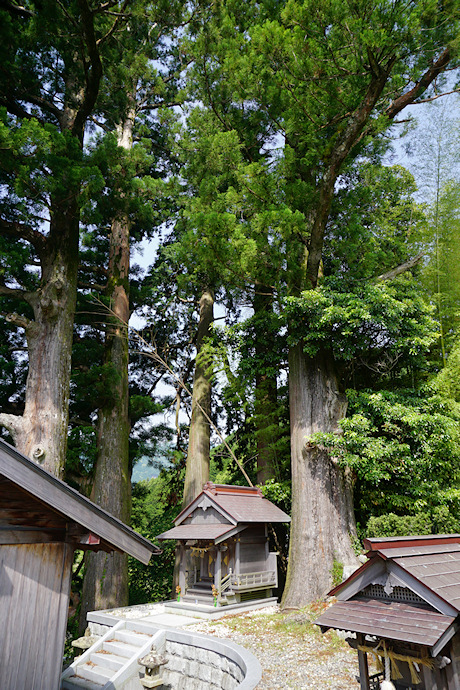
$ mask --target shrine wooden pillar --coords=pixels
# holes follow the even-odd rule
[[[182,595],[184,595],[186,591],[187,582],[186,581],[186,553],[184,543],[180,541],[179,546],[179,564],[180,562],[179,571],[179,585],[181,589]]]
[[[216,549],[216,559],[214,579],[214,584],[220,595],[221,570],[222,559],[220,547],[218,546]]]
[[[370,690],[369,672],[368,665],[367,654],[359,649],[359,645],[360,646],[364,645],[364,636],[360,633],[357,634],[358,654],[359,671],[360,679],[360,686],[361,690]]]

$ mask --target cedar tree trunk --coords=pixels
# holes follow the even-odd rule
[[[270,318],[273,308],[273,288],[256,282],[253,304],[255,317],[259,317],[255,322],[255,357],[258,364],[255,383],[255,408],[254,413],[256,430],[257,454],[257,483],[263,485],[269,480],[275,477],[275,465],[276,453],[274,445],[277,440],[276,432],[277,422],[277,392],[276,367],[269,360],[269,354],[272,350],[271,331],[265,328],[265,319]]]
[[[107,319],[104,361],[110,365],[112,374],[108,387],[106,404],[99,410],[97,443],[98,451],[92,497],[94,502],[125,523],[129,523],[131,503],[131,481],[129,463],[129,436],[130,432],[128,380],[128,335],[127,326],[129,319],[129,241],[130,223],[127,213],[122,212],[113,221],[111,227],[107,294],[113,314]],[[88,611],[128,605],[128,563],[126,554],[114,553],[110,555],[103,552],[93,553],[89,551],[86,555],[86,570],[84,580],[80,617],[81,629],[86,626],[86,615]],[[118,129],[118,145],[128,151],[132,146],[132,133],[135,115],[133,111]]]
[[[209,479],[210,433],[210,426],[209,419],[211,411],[211,383],[208,370],[210,364],[200,356],[204,339],[209,335],[213,317],[214,294],[211,289],[207,288],[203,291],[200,301],[200,314],[196,345],[197,350],[194,377],[192,401],[192,410],[190,427],[183,501],[184,508],[201,492],[204,485]]]
[[[331,354],[321,351],[314,359],[303,354],[302,344],[298,344],[289,352],[289,384],[291,439],[292,483],[292,520],[287,579],[282,601],[282,608],[299,608],[311,601],[323,597],[332,584],[331,573],[334,560],[347,564],[357,563],[351,544],[351,539],[356,533],[354,517],[351,484],[348,477],[323,448],[310,444],[308,440],[315,432],[336,432],[338,421],[346,415],[346,398],[339,393]]]
[[[71,356],[77,284],[79,232],[79,209],[80,184],[76,170],[81,164],[84,134],[86,123],[92,112],[98,95],[102,68],[94,27],[95,15],[86,0],[78,0],[73,29],[80,31],[80,45],[77,51],[64,46],[61,57],[63,70],[61,75],[64,81],[61,109],[52,95],[53,89],[44,88],[40,95],[35,91],[41,89],[40,76],[34,83],[34,75],[23,84],[11,84],[11,91],[3,94],[6,107],[9,112],[32,120],[37,103],[47,115],[45,122],[50,115],[63,135],[49,159],[50,174],[55,183],[48,199],[49,213],[49,233],[45,234],[24,223],[0,219],[0,231],[3,235],[30,242],[34,247],[39,258],[41,271],[40,287],[33,293],[0,285],[0,293],[24,300],[33,308],[33,321],[15,313],[6,316],[11,322],[25,329],[28,348],[28,372],[23,415],[0,414],[0,425],[8,429],[18,450],[35,460],[56,476],[62,476],[65,460],[67,444]],[[58,162],[56,169],[52,168],[54,156],[59,160],[67,156],[68,167]],[[62,27],[55,27],[55,31],[65,36]],[[43,124],[42,116],[38,115],[36,122]],[[56,66],[60,63],[56,52]],[[37,4],[37,11],[43,9]]]
[[[42,274],[41,286],[36,293],[27,295],[33,309],[34,319],[29,321],[12,314],[9,319],[25,327],[29,361],[24,411],[22,416],[0,415],[0,423],[10,431],[17,449],[40,464],[56,476],[62,476],[66,451],[68,427],[68,409],[73,328],[76,299],[78,260],[79,217],[77,201],[78,191],[74,190],[66,200],[53,198],[54,212],[52,216],[49,235],[44,242],[46,249],[41,256]]]

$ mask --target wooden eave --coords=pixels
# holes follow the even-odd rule
[[[5,477],[22,490],[68,521],[73,522],[84,528],[82,534],[87,533],[100,539],[100,548],[125,552],[145,564],[149,562],[152,553],[159,553],[160,549],[143,537],[59,479],[0,439],[0,475]],[[86,545],[82,544],[79,548],[92,547],[90,536]]]
[[[234,526],[230,524],[214,523],[210,524],[189,524],[176,526],[156,537],[159,541],[170,539],[186,542],[193,541],[208,542],[216,545],[226,541],[247,528],[247,525],[242,525]]]

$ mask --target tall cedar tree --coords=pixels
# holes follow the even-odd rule
[[[177,46],[174,40],[174,30],[183,20],[181,3],[141,3],[136,7],[131,5],[126,30],[113,51],[101,100],[107,126],[111,124],[115,130],[120,155],[113,172],[112,188],[108,190],[113,216],[110,222],[110,240],[107,282],[103,297],[110,310],[105,331],[104,366],[110,368],[113,375],[107,378],[108,387],[103,405],[98,411],[97,456],[91,497],[94,501],[125,522],[129,522],[131,486],[129,439],[131,431],[128,380],[128,323],[130,316],[129,275],[130,253],[130,236],[135,222],[137,241],[144,235],[141,218],[135,214],[142,202],[135,197],[144,197],[144,204],[156,206],[156,199],[150,197],[158,190],[151,175],[159,175],[163,163],[159,155],[148,156],[136,153],[142,143],[133,148],[133,141],[140,127],[151,126],[151,143],[160,139],[154,135],[158,125],[155,116],[159,109],[171,106],[177,98],[177,83],[182,64],[177,58]],[[87,554],[80,618],[83,628],[87,611],[128,604],[128,562],[125,554]],[[155,214],[142,209],[152,223]],[[152,67],[152,60],[156,61],[157,67]]]
[[[210,288],[205,288],[202,293],[199,304],[200,311],[196,342],[196,353],[192,395],[192,404],[187,455],[183,500],[183,506],[186,507],[201,491],[204,485],[209,479],[211,428],[210,424],[211,406],[211,378],[209,372],[209,363],[203,355],[203,345],[205,340],[210,334],[214,316],[214,294]]]
[[[454,62],[458,32],[458,9],[454,3],[439,5],[431,0],[415,3],[346,2],[307,0],[303,2],[289,1],[274,8],[271,3],[258,4],[258,18],[246,32],[239,32],[239,3],[216,3],[216,21],[202,29],[208,44],[204,59],[210,67],[218,58],[233,89],[233,99],[265,111],[283,140],[284,201],[302,223],[293,223],[291,235],[286,238],[290,296],[294,299],[304,291],[316,291],[320,283],[326,228],[341,172],[390,126],[407,105],[421,101],[427,91]],[[308,441],[315,432],[334,432],[347,407],[332,350],[327,342],[312,356],[305,352],[301,333],[290,332],[289,371],[292,481],[292,522],[289,565],[283,606],[297,607],[324,594],[329,585],[333,561],[353,562],[351,539],[355,531],[351,487],[341,467],[332,460],[326,450]]]
[[[226,276],[225,289],[228,295],[239,289],[245,301],[250,301],[254,314],[251,324],[251,336],[254,348],[253,355],[258,367],[254,376],[254,411],[252,423],[256,438],[257,482],[261,484],[275,477],[275,456],[273,438],[273,431],[277,423],[277,373],[266,345],[274,310],[274,288],[277,259],[273,260],[269,242],[270,229],[269,223],[258,220],[257,228],[251,227],[251,220],[257,215],[257,196],[243,201],[246,190],[242,191],[242,169],[248,180],[255,171],[267,164],[269,148],[266,143],[273,136],[274,128],[265,111],[235,97],[237,90],[220,62],[211,58],[212,44],[208,31],[212,34],[215,26],[209,21],[209,29],[194,38],[191,48],[196,58],[191,72],[192,78],[189,89],[196,99],[200,99],[213,115],[213,128],[217,144],[219,135],[236,133],[240,157],[240,161],[228,160],[227,178],[214,186],[214,194],[227,199],[227,212],[232,212],[236,194],[239,196],[240,220],[235,229],[239,235],[239,243],[245,235],[249,246],[252,242],[257,245],[257,260],[251,262],[251,267],[245,264],[244,257],[238,256],[236,262]],[[254,21],[254,7],[252,3],[238,6],[238,31],[244,34]],[[208,170],[212,168],[223,155],[218,147],[207,150]],[[211,184],[204,185],[204,176],[196,194],[202,194],[203,189],[209,194]],[[193,221],[201,223],[205,208],[200,208]],[[209,203],[208,213],[215,211]],[[205,128],[202,136],[207,135]],[[204,197],[203,206],[207,203]]]
[[[36,274],[35,289],[26,289],[19,274],[12,283],[0,285],[0,294],[17,300],[17,310],[7,316],[9,322],[25,330],[28,352],[28,372],[24,408],[21,415],[0,414],[0,424],[8,429],[18,449],[39,462],[47,469],[58,476],[62,474],[66,452],[71,353],[77,282],[81,183],[84,179],[83,142],[86,125],[94,110],[102,75],[101,52],[123,21],[122,5],[93,4],[80,0],[65,6],[46,0],[40,3],[28,2],[21,7],[6,3],[1,10],[2,40],[0,49],[2,62],[0,103],[4,109],[2,123],[4,184],[0,212],[0,234],[13,243],[29,246],[28,263]]]

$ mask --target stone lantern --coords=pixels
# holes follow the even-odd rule
[[[167,664],[168,660],[163,656],[159,654],[153,649],[145,656],[138,659],[138,663],[145,668],[145,676],[140,681],[143,687],[148,688],[153,688],[161,686],[163,684],[163,680],[160,675],[160,666]]]

